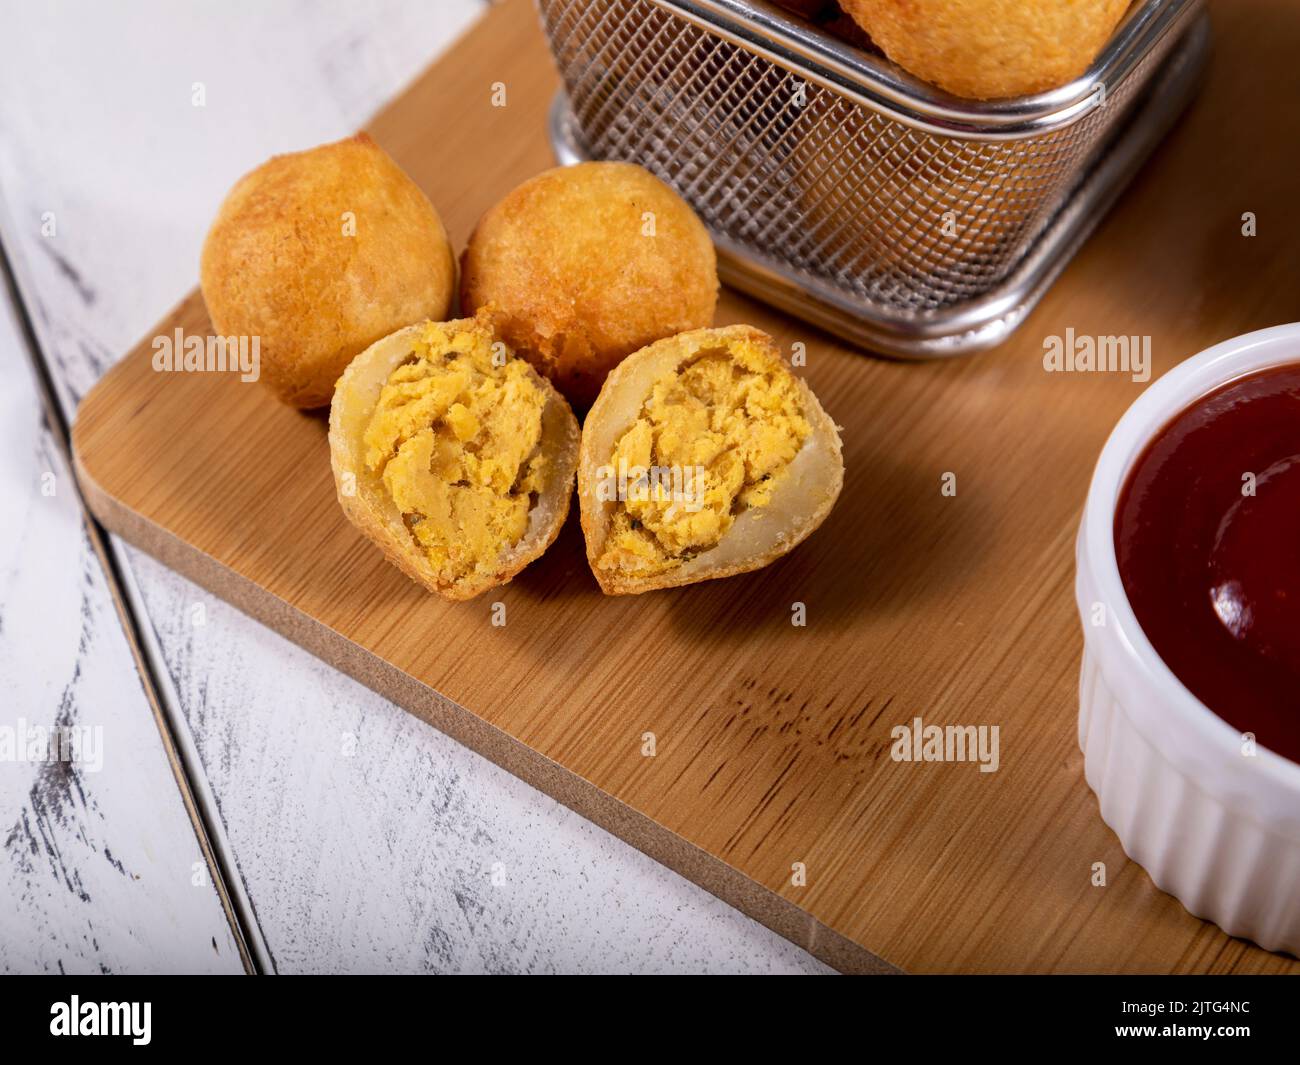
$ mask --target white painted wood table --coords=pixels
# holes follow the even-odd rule
[[[76,762],[0,761],[0,970],[69,972],[610,971],[821,972],[820,963],[689,883],[341,675],[126,545],[108,538],[102,560],[62,454],[62,429],[93,382],[193,285],[204,228],[231,182],[269,155],[345,136],[421,70],[483,10],[481,0],[274,1],[120,0],[102,3],[0,1],[0,232],[39,351],[29,351],[16,309],[0,290],[0,514],[0,730],[61,724],[100,738]],[[194,83],[204,83],[205,107],[192,106]]]

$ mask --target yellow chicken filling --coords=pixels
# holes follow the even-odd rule
[[[545,460],[539,449],[546,393],[522,360],[512,359],[495,366],[491,344],[468,332],[441,343],[430,327],[407,360],[393,371],[383,388],[364,436],[367,469],[380,476],[418,546],[422,549],[441,581],[451,583],[475,573],[495,573],[504,551],[518,543],[526,532],[531,507],[544,482]]]
[[[705,350],[672,375],[656,383],[637,420],[617,440],[608,473],[616,488],[605,497],[617,501],[599,567],[644,576],[661,573],[718,544],[744,510],[766,506],[781,478],[811,432],[795,380],[784,366],[747,342],[736,342],[726,349]]]

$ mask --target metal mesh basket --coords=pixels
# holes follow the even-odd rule
[[[552,136],[561,159],[620,159],[641,163],[677,189],[697,209],[719,245],[726,280],[861,344],[904,357],[954,354],[995,344],[1021,320],[1192,94],[1208,36],[1201,0],[1140,0],[1088,74],[1071,85],[1039,96],[992,103],[958,100],[910,78],[884,59],[846,44],[760,0],[538,0],[539,11],[565,87],[552,116]]]

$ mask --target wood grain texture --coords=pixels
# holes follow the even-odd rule
[[[80,760],[31,760],[7,749],[0,767],[0,972],[51,973],[158,972],[239,973],[240,957],[179,792],[86,526],[80,502],[58,438],[48,430],[27,357],[5,295],[0,290],[0,371],[7,382],[0,392],[0,497],[4,500],[0,530],[0,727],[19,737],[29,728],[88,730],[96,740]]]
[[[623,601],[602,598],[586,569],[574,518],[551,552],[497,595],[459,606],[433,600],[392,569],[346,525],[333,499],[322,419],[280,409],[264,390],[215,375],[153,373],[147,341],[111,372],[82,405],[74,439],[85,491],[102,520],[176,568],[839,967],[926,970],[1287,971],[1297,964],[1223,935],[1156,890],[1100,821],[1074,739],[1080,642],[1071,594],[1074,535],[1091,467],[1109,429],[1142,387],[1119,375],[1045,374],[1042,338],[1052,334],[1151,334],[1158,374],[1211,342],[1294,316],[1297,207],[1286,189],[1300,140],[1271,136],[1269,166],[1235,165],[1258,155],[1265,132],[1249,123],[1280,92],[1252,75],[1264,65],[1294,93],[1299,79],[1288,56],[1300,16],[1278,1],[1217,6],[1219,49],[1205,94],[1025,327],[1000,350],[968,361],[911,365],[873,361],[728,292],[718,320],[749,322],[809,349],[807,379],[845,430],[846,491],[827,524],[792,556],[756,575]],[[372,131],[431,195],[459,243],[483,209],[521,179],[551,164],[542,121],[555,83],[528,5],[520,0],[497,7],[463,43],[373,123]],[[1003,763],[985,775],[968,764],[906,764],[889,759],[890,729],[917,716],[929,723],[999,725]],[[201,300],[193,295],[156,332],[208,330]],[[1243,210],[1269,220],[1254,239],[1239,236]],[[490,84],[508,81],[510,106],[490,107]],[[1093,862],[1107,863],[1109,887],[1089,885]],[[490,625],[491,600],[507,604],[507,625]],[[790,625],[791,603],[807,604],[807,627]],[[658,756],[641,757],[642,733],[656,733]],[[940,494],[943,473],[957,474],[957,496]],[[807,886],[790,883],[793,862],[807,866]]]
[[[824,972],[827,968],[805,952],[269,630],[120,540],[120,571],[178,739],[191,748],[194,777],[239,887],[245,887],[266,967],[277,972]],[[11,210],[1,226],[65,414],[191,281],[205,229],[228,186],[267,155],[345,136],[414,79],[487,6],[484,0],[277,0],[234,0],[216,7],[147,0],[93,6],[59,1],[9,10],[5,27],[26,49],[11,49],[0,66],[0,195]],[[72,903],[101,926],[131,928],[167,911],[142,891],[113,895],[96,890],[91,904]],[[64,571],[65,540],[38,534],[18,544],[13,569]],[[9,964],[18,968],[45,948],[50,923],[18,918],[5,943]],[[51,596],[41,617],[50,641],[77,635],[79,601]],[[130,803],[100,800],[114,854],[124,851],[138,829]],[[87,669],[77,699],[88,706],[115,705],[114,669]],[[102,933],[94,963],[118,971],[135,967],[139,957]],[[0,611],[19,618],[30,581],[0,589]],[[35,881],[34,900],[59,916],[61,901],[54,879]],[[154,802],[152,778],[138,762],[132,797]],[[208,87],[205,108],[191,107],[191,85],[198,78]],[[57,216],[57,236],[40,232],[46,210]],[[103,629],[97,646],[111,655],[116,644]]]

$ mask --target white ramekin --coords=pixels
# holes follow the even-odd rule
[[[1116,505],[1131,466],[1145,446],[1174,415],[1223,383],[1265,367],[1300,361],[1300,323],[1255,332],[1220,344],[1186,361],[1153,383],[1122,417],[1106,443],[1093,476],[1077,542],[1076,596],[1085,635],[1080,690],[1079,742],[1084,753],[1086,780],[1099,799],[1102,818],[1116,833],[1126,853],[1145,868],[1157,886],[1178,898],[1191,913],[1268,949],[1300,954],[1300,765],[1262,748],[1253,757],[1243,754],[1242,736],[1190,693],[1161,660],[1137,622],[1121,582],[1112,535]]]

